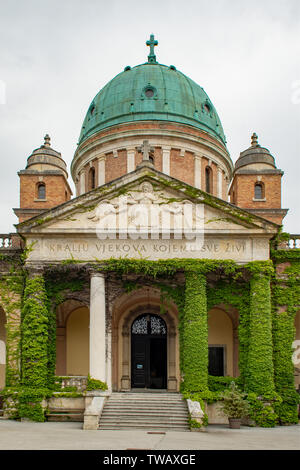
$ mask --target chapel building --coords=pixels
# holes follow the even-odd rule
[[[290,424],[298,421],[296,390],[300,383],[300,369],[294,351],[300,339],[299,236],[282,236],[282,226],[287,210],[281,206],[282,171],[269,150],[261,145],[255,132],[234,165],[228,151],[224,131],[215,107],[203,88],[176,68],[158,63],[154,51],[157,42],[152,35],[147,43],[150,48],[147,62],[134,67],[128,66],[99,91],[88,108],[70,170],[76,193],[73,198],[66,164],[60,153],[53,148],[48,133],[43,144],[28,157],[25,169],[20,170],[20,207],[13,209],[17,217],[16,234],[2,235],[0,270],[0,390],[5,388],[4,405],[6,415],[54,420],[59,407],[67,413],[76,408],[81,419],[96,415],[101,428],[101,411],[95,411],[88,391],[93,380],[102,385],[108,423],[114,428],[113,415],[107,406],[115,395],[156,391],[164,397],[183,393],[185,398],[197,398],[205,408],[209,423],[219,422],[210,398],[234,380],[248,393],[252,393],[267,412],[269,424]],[[23,389],[41,391],[26,401]],[[262,415],[251,416],[257,424],[264,425]]]

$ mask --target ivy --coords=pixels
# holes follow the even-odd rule
[[[21,335],[20,331],[21,315],[21,302],[24,286],[22,274],[21,272],[16,271],[14,275],[8,275],[3,277],[0,281],[0,299],[6,315],[6,370],[6,387],[14,387],[19,383],[20,377],[20,370],[19,366],[21,349],[20,347]]]
[[[182,390],[191,392],[196,391],[203,391],[208,390],[208,336],[207,315],[206,292],[206,281],[204,276],[193,272],[186,272],[185,300],[183,324],[183,337],[181,354],[182,358],[182,367],[183,379]]]
[[[287,256],[287,258],[279,257],[280,262],[285,262],[290,260],[283,273],[281,278],[277,277],[273,279],[272,300],[273,336],[274,352],[275,380],[275,385],[277,393],[281,396],[282,402],[276,403],[276,410],[281,424],[296,424],[298,420],[297,406],[299,402],[299,396],[296,392],[294,384],[294,365],[292,361],[292,343],[295,338],[295,316],[300,307],[300,263]],[[284,253],[288,254],[290,250]]]
[[[258,426],[263,427],[274,427],[278,422],[278,416],[276,413],[276,406],[273,402],[281,403],[282,401],[280,397],[274,395],[274,400],[271,401],[271,403],[264,403],[262,399],[252,392],[247,394],[247,400],[250,405],[250,411],[249,418],[253,420]]]
[[[36,277],[33,279],[27,279],[24,295],[24,302],[22,312],[23,319],[22,324],[22,384],[28,387],[46,388],[48,381],[48,353],[47,349],[48,333],[48,317],[47,302],[45,286],[43,277]]]
[[[88,375],[86,391],[101,390],[105,391],[106,389],[107,391],[108,387],[106,383],[96,379],[91,378],[90,375]]]
[[[45,412],[46,406],[44,400],[50,396],[48,389],[43,389],[28,387],[24,387],[19,390],[18,397],[18,414],[20,418],[25,418],[34,421],[41,422],[45,421]]]
[[[121,279],[125,290],[132,291],[147,282],[161,290],[161,306],[162,314],[172,300],[177,305],[179,317],[180,366],[183,379],[181,386],[184,396],[200,402],[201,406],[220,399],[220,395],[233,379],[229,377],[212,377],[208,375],[207,311],[219,304],[236,308],[239,313],[239,361],[240,377],[233,380],[248,393],[248,399],[251,405],[251,416],[259,426],[272,426],[277,423],[288,424],[297,423],[297,404],[300,400],[294,389],[294,368],[291,358],[295,332],[294,323],[296,313],[300,307],[299,277],[300,273],[299,250],[278,250],[274,258],[274,264],[270,261],[259,261],[240,266],[230,260],[173,259],[153,261],[146,259],[120,259],[98,260],[88,265],[102,272],[114,273]],[[11,399],[13,415],[41,421],[44,419],[44,400],[55,391],[56,335],[56,308],[73,292],[78,292],[85,288],[85,280],[79,276],[65,276],[65,272],[78,262],[73,258],[66,263],[62,277],[56,272],[43,278],[27,279],[22,308],[22,377],[20,386],[17,363],[20,353],[20,325],[18,321],[23,289],[23,277],[13,272],[0,280],[0,295],[7,314],[7,347],[8,355],[7,380],[7,387],[6,397]],[[89,378],[88,389],[105,389],[106,385]],[[274,265],[289,261],[281,276],[275,275]],[[64,396],[78,395],[76,390],[56,391]],[[137,281],[124,279],[128,273],[137,275]],[[270,278],[272,282],[272,310],[271,305]],[[181,272],[183,277],[174,277]]]
[[[260,274],[255,273],[250,280],[250,319],[248,360],[246,380],[246,390],[250,391],[267,398],[274,393],[274,377],[273,358],[271,312],[270,283],[270,277]]]

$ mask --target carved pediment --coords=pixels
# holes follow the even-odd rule
[[[30,260],[57,260],[75,258],[82,260],[125,256],[132,257],[145,257],[152,259],[175,257],[209,257],[217,259],[236,259],[244,262],[254,259],[269,259],[269,240],[277,231],[276,225],[236,207],[228,203],[175,180],[166,178],[166,182],[154,174],[139,177],[130,175],[119,180],[117,184],[106,185],[44,213],[42,218],[35,217],[18,226],[18,231],[26,237],[28,243],[35,241],[35,247],[30,256]]]
[[[45,213],[44,218],[35,218],[20,225],[20,233],[24,229],[34,233],[95,233],[101,229],[114,231],[118,233],[124,233],[129,230],[152,230],[160,234],[169,228],[170,233],[199,229],[208,233],[216,231],[221,233],[225,231],[242,232],[260,230],[264,224],[264,231],[269,228],[256,217],[218,199],[219,204],[211,204],[212,196],[208,200],[201,194],[196,198],[191,198],[184,191],[171,189],[164,185],[148,181],[136,182],[136,184],[123,191],[113,191],[108,195],[100,196],[86,202],[70,201],[63,209],[59,207]]]

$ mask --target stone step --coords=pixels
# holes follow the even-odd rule
[[[156,419],[165,420],[173,419],[182,420],[182,419],[187,420],[189,415],[185,414],[177,415],[168,414],[170,415],[152,414],[145,414],[147,413],[141,414],[134,413],[120,414],[114,413],[114,415],[113,415],[109,413],[102,413],[101,418],[102,419],[129,419],[148,420],[146,421],[153,419],[158,420]]]
[[[137,424],[133,425],[127,425],[122,424],[118,425],[101,425],[97,428],[100,430],[135,430],[137,429],[149,431],[185,431],[189,432],[190,431],[189,426],[178,426],[172,425],[168,426],[164,425],[160,425],[156,426],[152,425],[141,425]]]
[[[152,400],[166,400],[170,401],[175,400],[182,400],[182,397],[179,395],[166,395],[158,394],[156,395],[143,393],[139,394],[124,394],[120,393],[120,395],[118,394],[114,394],[114,393],[109,397],[112,399],[121,400],[128,399],[137,400],[141,399]]]
[[[180,430],[189,431],[188,409],[186,403],[180,394],[155,393],[113,393],[106,402],[100,420],[99,429],[121,429],[170,430]]]
[[[102,414],[103,415],[106,413],[112,415],[116,414],[117,415],[121,413],[124,415],[124,414],[147,415],[152,415],[169,416],[170,414],[170,410],[151,410],[147,409],[147,410],[143,409],[131,408],[126,409],[124,408],[106,408],[106,406]],[[186,409],[182,409],[184,410],[172,410],[172,415],[177,416],[182,416],[180,415],[186,416]]]
[[[100,422],[100,427],[102,427],[102,425],[113,425],[140,426],[144,426],[148,427],[155,426],[153,427],[162,426],[168,426],[166,427],[173,426],[181,426],[185,427],[189,425],[188,421],[186,420],[171,420],[165,421],[167,420],[158,421],[160,420],[154,421],[148,421],[129,419],[131,420],[108,420],[110,419],[101,421]]]
[[[180,399],[169,399],[171,400],[165,399],[150,399],[146,397],[134,399],[135,398],[127,398],[127,397],[122,399],[113,397],[110,397],[109,399],[114,402],[120,403],[121,402],[138,402],[157,403],[184,403],[184,400]]]
[[[153,400],[149,401],[150,400],[130,400],[126,399],[122,400],[117,400],[109,398],[109,402],[111,403],[120,404],[142,404],[147,405],[145,404],[154,405],[180,405],[184,405],[185,401],[174,400],[172,401],[168,401],[156,400],[158,401]]]
[[[151,406],[138,406],[140,405],[132,406],[128,406],[124,405],[118,406],[114,404],[115,405],[107,405],[106,409],[112,411],[125,410],[123,411],[130,410],[135,411],[137,412],[146,410],[153,412],[153,413],[158,412],[171,412],[169,411],[176,412],[184,412],[188,409],[187,408],[182,406],[171,406],[160,408],[161,407]]]
[[[171,405],[163,407],[159,407],[155,405],[145,404],[144,406],[140,404],[131,404],[133,405],[127,404],[121,404],[119,405],[114,403],[112,404],[108,403],[107,405],[107,409],[114,410],[128,409],[131,410],[148,410],[162,412],[171,410],[174,411],[184,411],[187,409],[185,405]]]

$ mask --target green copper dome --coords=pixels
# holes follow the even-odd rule
[[[106,128],[123,123],[151,120],[162,121],[169,121],[189,125],[202,130],[216,138],[225,145],[226,141],[221,122],[213,105],[204,90],[192,80],[179,71],[173,66],[168,67],[157,63],[155,56],[150,54],[147,63],[133,67],[126,67],[124,71],[112,79],[94,98],[89,108],[83,124],[79,140],[80,143],[97,132]]]

